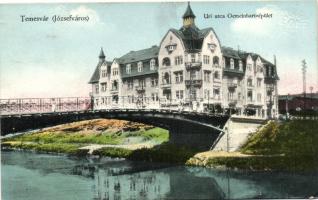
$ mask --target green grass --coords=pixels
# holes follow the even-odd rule
[[[58,131],[56,132],[44,132],[29,134],[24,135],[8,139],[6,141],[24,141],[40,143],[70,143],[93,144],[113,144],[111,145],[121,144],[125,138],[130,137],[134,137],[139,136],[144,138],[144,140],[153,140],[159,143],[163,142],[168,141],[169,135],[167,130],[159,128],[153,128],[146,130],[142,129],[138,131],[130,132],[121,132],[111,133],[107,132],[97,133],[85,133],[80,131],[71,133],[69,132]]]
[[[256,155],[249,157],[234,158],[230,157],[214,158],[208,161],[207,165],[213,166],[222,165],[230,168],[253,169],[260,170],[260,169],[283,170],[318,170],[318,125],[317,121],[309,120],[293,120],[286,122],[280,123],[273,121],[271,121],[251,136],[245,144],[241,147],[241,152],[247,154]]]
[[[267,155],[280,154],[284,154],[287,156],[314,156],[318,155],[318,122],[311,120],[293,120],[279,124],[273,121],[269,122],[264,128],[260,130],[252,136],[242,148],[241,151],[248,154],[260,154]]]
[[[94,151],[94,155],[106,156],[111,157],[117,157],[126,158],[130,160],[147,161],[156,162],[177,163],[181,163],[183,164],[191,157],[197,152],[192,149],[187,147],[182,147],[173,145],[171,144],[166,143],[157,146],[151,149],[145,148],[135,150],[131,150],[119,148],[107,147]]]
[[[121,148],[105,147],[94,151],[93,153],[94,155],[105,156],[114,158],[118,157],[123,158],[128,158],[129,156],[133,151],[131,150]]]
[[[187,160],[193,156],[197,151],[191,148],[184,146],[176,146],[172,144],[166,143],[154,147],[150,149],[144,148],[133,151],[128,157],[128,159],[132,160],[149,161],[172,163],[180,163],[185,164]]]

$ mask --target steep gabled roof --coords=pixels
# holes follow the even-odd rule
[[[150,48],[140,50],[136,51],[131,51],[123,56],[117,59],[120,64],[125,64],[139,61],[146,60],[157,57],[159,52],[159,47],[155,45]]]
[[[169,31],[173,32],[179,39],[181,39],[184,45],[186,51],[191,52],[200,51],[202,48],[203,41],[207,34],[211,31],[213,32],[213,29],[211,28],[206,28],[201,30],[194,25],[192,25],[188,27],[182,27],[178,30],[173,28],[172,27]]]

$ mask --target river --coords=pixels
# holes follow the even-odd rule
[[[175,166],[159,164],[127,161],[122,159],[73,158],[61,155],[40,154],[22,151],[2,151],[1,162],[1,170],[2,200],[48,200],[65,199],[69,200],[126,199],[218,199],[267,198],[307,198],[313,195],[318,196],[318,173],[306,174],[240,171],[220,170],[197,167]]]

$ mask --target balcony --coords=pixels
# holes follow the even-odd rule
[[[235,89],[237,87],[237,83],[235,83],[231,82],[233,83],[228,83],[228,88],[231,89]]]
[[[112,93],[118,93],[118,88],[116,87],[114,88],[113,88],[109,91]]]
[[[186,70],[190,70],[194,69],[199,70],[201,68],[202,64],[202,62],[185,62],[185,64]]]
[[[143,86],[136,86],[135,89],[137,92],[145,92],[145,87]]]
[[[166,89],[171,89],[171,83],[162,83],[161,86],[161,88]]]
[[[198,79],[194,80],[185,80],[186,87],[187,86],[192,86],[190,85],[195,86],[201,86],[202,84],[202,79]]]
[[[235,107],[237,105],[238,101],[236,100],[230,99],[229,101],[228,99],[229,106],[231,106]]]

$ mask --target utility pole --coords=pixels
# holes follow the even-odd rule
[[[306,109],[306,78],[307,64],[305,60],[306,59],[302,60],[302,65],[303,81],[303,86],[304,102],[304,112]]]
[[[310,109],[314,108],[313,107],[313,88],[314,90],[313,86],[310,86],[309,89],[310,89],[311,97],[311,108]]]

